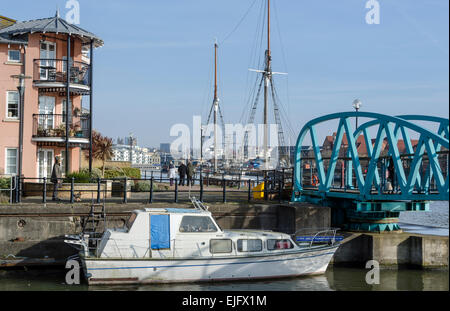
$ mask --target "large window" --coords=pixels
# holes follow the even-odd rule
[[[210,242],[210,251],[212,254],[217,253],[230,253],[232,250],[232,240],[230,239],[211,239]]]
[[[211,217],[199,216],[184,216],[181,222],[181,224],[179,230],[181,232],[216,232],[217,228],[213,222],[210,218]]]
[[[20,118],[19,117],[19,93],[16,91],[8,91],[7,94],[7,118],[16,119]]]
[[[17,175],[17,148],[7,148],[6,151],[6,162],[5,173],[8,175]]]
[[[285,239],[270,239],[268,240],[267,241],[267,249],[269,250],[292,249],[294,246],[289,240]]]
[[[21,61],[21,57],[20,52],[19,50],[9,50],[8,53],[8,61],[11,62],[15,62],[19,63]]]
[[[237,242],[237,248],[239,252],[258,252],[262,251],[262,240],[258,239],[239,239]]]

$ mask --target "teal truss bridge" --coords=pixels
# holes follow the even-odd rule
[[[342,112],[319,117],[308,122],[301,131],[297,140],[294,164],[294,187],[292,195],[292,202],[309,202],[331,207],[333,224],[349,230],[382,232],[399,230],[398,219],[401,211],[428,211],[430,201],[449,200],[449,120],[444,118],[416,115],[389,116],[382,114],[366,112]],[[336,129],[333,136],[328,136],[329,144],[318,139],[318,128]],[[352,125],[354,119],[358,125],[358,118],[364,120],[355,130]],[[310,139],[310,146],[304,146],[306,139]]]

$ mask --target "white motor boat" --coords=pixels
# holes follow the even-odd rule
[[[206,207],[193,198],[194,208],[189,209],[173,208],[149,208],[134,211],[123,228],[113,229],[106,229],[102,235],[97,237],[89,234],[82,234],[78,236],[69,236],[65,242],[80,249],[79,256],[88,284],[157,283],[242,280],[290,277],[323,274],[339,245],[336,239],[336,229],[328,229],[313,233],[288,235],[288,234],[262,230],[221,230]]]

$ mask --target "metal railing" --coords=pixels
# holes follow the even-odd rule
[[[59,137],[57,138],[66,137],[66,122],[67,116],[64,114],[33,114],[33,138]],[[69,115],[69,137],[74,138],[89,138],[89,126],[90,118],[89,114],[84,114],[80,115]]]
[[[351,172],[347,163],[351,163],[352,159],[348,157],[339,157],[337,163],[330,189],[332,191],[350,191],[357,188],[357,181],[353,167]],[[380,192],[387,194],[401,193],[401,188],[396,174],[389,175],[389,164],[390,156],[380,156],[377,163],[380,181]],[[315,164],[316,159],[312,157],[305,157],[301,159],[301,184],[304,189],[318,189],[320,185],[317,168]],[[433,174],[430,174],[430,168],[428,156],[424,155],[418,174],[421,178],[421,183],[417,182],[414,188],[415,193],[429,193],[434,191],[438,191],[436,181]],[[447,179],[449,158],[449,150],[436,152],[441,169],[442,174],[444,179]],[[402,154],[400,157],[405,175],[409,176],[414,154]],[[367,157],[360,156],[360,164],[365,179],[371,157]],[[324,168],[327,173],[330,157],[323,157]],[[373,187],[372,191],[378,191]]]
[[[9,196],[9,203],[13,204],[13,194],[16,189],[16,179],[14,176],[10,176],[12,177],[9,177],[9,188],[5,189],[1,189],[1,186],[0,189],[0,203],[2,203],[1,200],[2,193],[9,193],[8,198]],[[7,178],[0,178],[0,179],[7,180]]]
[[[339,228],[304,228],[295,232],[292,236],[293,240],[300,246],[308,246],[310,249],[314,245],[320,245],[327,244],[331,246],[343,240],[343,236],[335,236]]]
[[[34,82],[50,82],[67,83],[67,60],[63,59],[35,59],[33,63],[34,68],[33,73],[33,78]],[[89,78],[90,78],[90,71],[91,69],[89,64],[83,62],[75,61],[70,60],[70,83],[82,85],[87,86],[91,85]]]
[[[292,173],[283,172],[277,173],[270,172],[260,176],[254,176],[250,178],[241,174],[216,175],[209,173],[197,173],[192,179],[171,179],[162,175],[150,174],[144,174],[143,178],[130,178],[126,177],[103,179],[104,178],[90,179],[88,183],[77,183],[75,178],[60,178],[57,191],[59,202],[74,203],[82,202],[99,203],[105,202],[118,203],[141,203],[150,204],[156,202],[190,202],[192,197],[196,197],[202,202],[251,202],[255,200],[276,200],[280,202],[290,200],[291,193],[290,182]],[[48,177],[38,178],[17,177],[14,182],[19,186],[13,191],[13,203],[27,202],[48,203],[53,195],[55,185]],[[263,181],[265,185],[264,189],[258,190],[254,188]],[[254,198],[255,193],[260,199]]]

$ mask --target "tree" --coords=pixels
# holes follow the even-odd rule
[[[102,136],[99,132],[93,130],[92,135],[92,157],[94,158],[102,161],[102,177],[104,177],[105,169],[105,163],[106,161],[111,159],[113,155],[113,148],[112,150],[113,143],[111,138]]]

